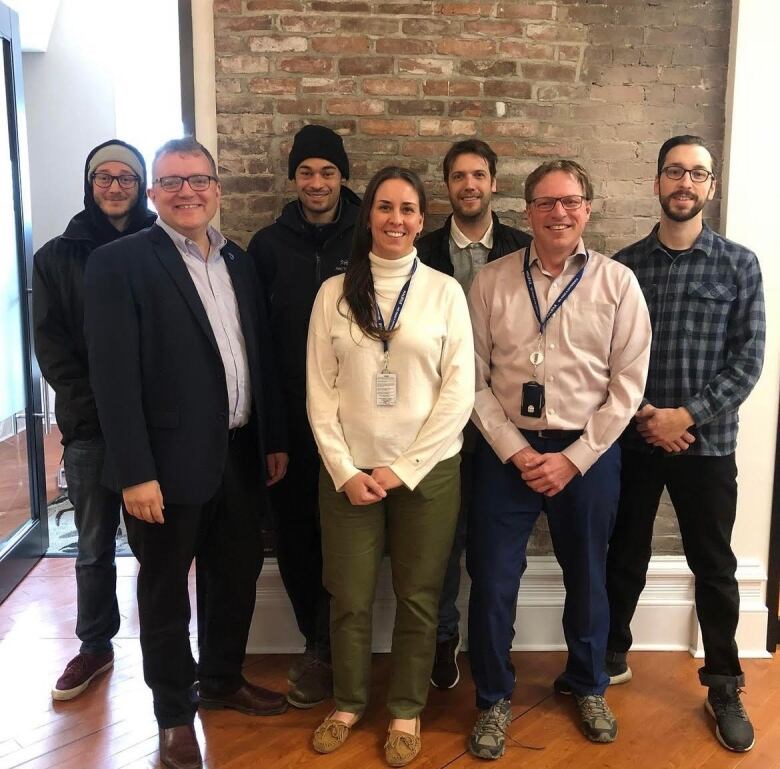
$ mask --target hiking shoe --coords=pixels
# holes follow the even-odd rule
[[[610,685],[614,685],[626,683],[632,679],[632,672],[630,668],[627,664],[627,653],[623,652],[614,652],[607,650],[605,654],[605,658],[604,669],[610,679]]]
[[[581,697],[574,695],[580,712],[582,729],[586,737],[594,742],[605,743],[613,742],[617,735],[617,722],[603,695],[587,695]]]
[[[80,653],[70,660],[51,692],[53,700],[63,701],[70,700],[80,695],[89,685],[96,676],[108,670],[113,666],[114,656],[113,650],[99,653]]]
[[[330,664],[314,657],[296,682],[291,684],[287,696],[287,701],[293,706],[300,709],[307,709],[315,706],[327,699],[331,698],[333,694],[333,677],[332,668]]]
[[[470,752],[477,757],[485,759],[499,759],[505,751],[505,733],[511,721],[511,707],[509,699],[501,699],[486,710],[481,710],[476,723],[470,735],[468,745]]]
[[[436,687],[442,689],[451,689],[459,682],[460,674],[457,662],[457,658],[461,645],[461,639],[458,632],[453,638],[437,643],[433,667],[431,675],[431,683]]]
[[[307,646],[303,654],[297,656],[290,665],[287,675],[288,681],[292,684],[296,683],[300,678],[308,667],[316,657],[314,650]]]
[[[718,740],[725,748],[737,752],[746,752],[752,748],[755,741],[753,727],[740,699],[741,689],[734,684],[729,684],[724,686],[710,687],[705,702],[705,709],[716,721],[716,736]]]

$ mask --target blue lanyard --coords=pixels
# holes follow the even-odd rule
[[[412,270],[408,279],[402,288],[397,299],[395,306],[392,312],[390,322],[386,330],[392,331],[396,326],[407,296],[413,276],[417,268],[418,261],[416,257],[413,262]],[[376,313],[376,319],[377,325],[380,329],[385,330],[385,326],[381,310],[375,297]],[[389,349],[389,343],[387,339],[383,339],[383,350],[386,356]]]
[[[540,308],[530,268],[530,254],[531,246],[530,243],[525,252],[523,269],[530,300],[537,320],[539,324],[539,334],[543,334],[547,324],[554,314],[563,304],[582,278],[586,266],[589,259],[589,254],[586,248],[585,253],[585,262],[578,272],[577,272],[550,307],[544,319],[542,319]]]

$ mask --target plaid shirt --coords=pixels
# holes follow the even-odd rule
[[[754,253],[714,232],[706,225],[690,250],[675,257],[668,254],[657,238],[658,224],[646,238],[619,251],[613,258],[633,269],[643,290],[650,314],[653,333],[649,371],[645,393],[646,401],[659,408],[685,407],[694,419],[696,440],[685,453],[693,455],[722,456],[735,452],[739,407],[754,387],[762,368],[766,327],[761,272]],[[637,432],[633,421],[622,436],[622,446],[635,450],[651,448]]]

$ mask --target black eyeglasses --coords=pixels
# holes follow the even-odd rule
[[[570,195],[562,197],[544,197],[534,198],[531,202],[540,212],[551,212],[559,201],[564,209],[568,211],[579,210],[586,197],[579,195]]]
[[[714,174],[706,169],[700,168],[687,169],[681,166],[672,165],[662,168],[662,173],[671,180],[677,181],[682,179],[687,172],[694,183],[705,183],[710,177],[714,178]]]
[[[181,190],[184,182],[186,181],[192,190],[198,192],[207,190],[212,182],[210,181],[218,182],[218,177],[204,174],[195,174],[187,177],[177,176],[166,176],[155,179],[154,183],[159,185],[164,192],[177,192]]]
[[[136,175],[130,174],[113,175],[101,172],[92,173],[91,179],[94,184],[100,188],[106,189],[110,188],[115,179],[121,188],[130,189],[134,187],[138,182],[140,177]]]

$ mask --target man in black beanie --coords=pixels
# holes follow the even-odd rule
[[[83,295],[84,271],[89,254],[99,246],[152,225],[154,217],[147,208],[145,194],[146,174],[144,158],[136,148],[119,140],[110,140],[94,148],[87,157],[84,176],[84,209],[72,218],[63,234],[43,245],[34,256],[33,289],[34,344],[41,371],[56,393],[55,410],[64,448],[64,466],[78,534],[78,552],[76,562],[77,604],[76,634],[81,641],[80,653],[70,661],[52,691],[54,700],[68,700],[80,695],[97,675],[111,668],[114,657],[111,640],[119,629],[120,619],[116,595],[115,541],[122,498],[100,484],[105,448],[89,378],[84,328]]]
[[[332,695],[329,634],[329,598],[322,585],[322,565],[318,510],[318,483],[319,459],[306,414],[305,365],[308,324],[314,298],[323,280],[346,270],[360,200],[344,183],[349,177],[349,163],[340,135],[321,125],[306,125],[295,136],[288,163],[288,178],[294,182],[298,198],[286,204],[276,222],[255,234],[248,247],[267,290],[276,358],[287,399],[290,462],[286,477],[270,490],[277,521],[277,562],[301,632],[306,642],[306,652],[290,666],[288,700],[294,707],[309,708]]]

